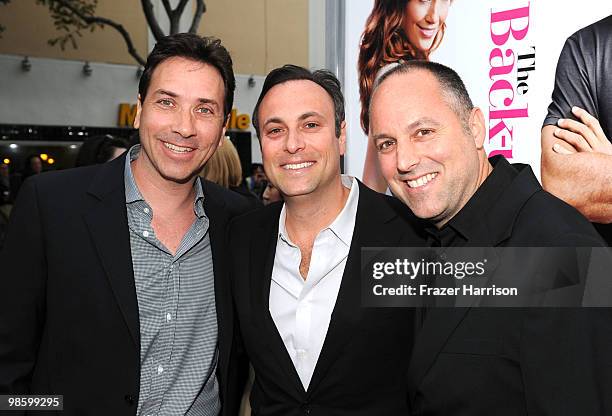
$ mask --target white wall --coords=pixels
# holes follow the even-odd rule
[[[84,62],[50,59],[30,58],[31,69],[28,73],[21,70],[22,56],[0,55],[0,89],[2,97],[0,101],[0,123],[18,124],[104,126],[117,127],[119,103],[136,103],[138,80],[135,66],[98,63],[90,63],[93,71],[89,78],[82,74]],[[248,87],[248,75],[236,75],[237,85],[234,106],[239,113],[251,114],[263,84],[263,76],[253,76],[257,84],[252,88]],[[255,133],[252,129],[252,156],[254,162],[261,161],[261,155]]]
[[[308,19],[309,29],[309,67],[315,69],[320,69],[325,68],[325,47],[326,43],[325,34],[325,0],[309,0],[309,15]]]

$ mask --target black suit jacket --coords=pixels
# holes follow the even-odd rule
[[[433,308],[428,310],[422,327],[418,333],[409,372],[409,396],[412,415],[497,415],[612,415],[610,404],[612,388],[610,349],[612,342],[612,314],[608,308],[579,309],[511,308]],[[573,208],[543,190],[528,166],[510,165],[504,160],[498,160],[495,169],[504,169],[514,180],[505,184],[494,204],[459,224],[470,237],[468,245],[479,247],[592,247],[604,245],[590,223]]]
[[[64,395],[64,414],[134,415],[138,401],[140,356],[139,314],[132,265],[124,186],[125,155],[107,164],[38,175],[24,183],[11,219],[8,238],[1,254],[0,303],[0,391],[7,393],[43,393]],[[234,375],[236,370],[230,359],[233,342],[233,315],[226,261],[226,226],[232,215],[244,212],[248,205],[243,198],[212,183],[203,181],[205,211],[210,220],[210,237],[215,275],[215,294],[219,327],[219,355],[218,372],[224,415],[236,414],[238,402]]]
[[[412,335],[414,310],[407,308],[361,308],[360,248],[369,246],[419,245],[417,237],[404,217],[408,210],[397,200],[374,192],[359,183],[360,194],[353,238],[327,335],[309,387],[305,391],[269,311],[269,297],[273,265],[278,235],[278,225],[282,204],[278,203],[241,217],[232,222],[230,234],[230,247],[234,259],[231,273],[239,326],[246,351],[255,371],[255,379],[251,396],[252,413],[257,416],[280,415],[399,415],[407,413],[406,388],[406,373],[413,339]]]

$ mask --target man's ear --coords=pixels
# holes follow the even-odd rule
[[[225,135],[225,128],[224,128],[222,133],[221,138],[219,141],[217,148],[220,148],[223,144],[225,140],[226,136]]]
[[[142,101],[141,96],[142,95],[138,94],[137,103],[137,110],[133,125],[134,129],[138,129],[140,125],[140,119],[142,111]]]
[[[486,132],[485,121],[483,113],[481,109],[475,106],[471,111],[469,121],[469,128],[475,143],[476,148],[479,150],[483,149],[486,136]]]
[[[346,121],[342,121],[340,128],[339,145],[340,154],[342,157],[345,153],[346,149]]]

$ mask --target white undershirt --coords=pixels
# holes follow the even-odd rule
[[[299,248],[290,241],[285,226],[286,213],[284,205],[279,220],[279,232],[272,274],[269,302],[269,310],[305,390],[307,390],[324,342],[338,294],[352,239],[359,196],[358,182],[351,177],[343,175],[342,182],[345,187],[350,188],[350,193],[343,209],[328,227],[319,232],[314,242],[309,270],[306,281],[301,276],[299,270],[301,255]]]

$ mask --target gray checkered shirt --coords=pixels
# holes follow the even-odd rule
[[[218,415],[220,411],[219,388],[216,375],[218,330],[215,299],[213,265],[208,231],[209,221],[205,214],[203,206],[204,195],[199,177],[195,182],[196,196],[194,206],[196,220],[183,238],[175,255],[171,254],[157,238],[151,224],[153,213],[151,208],[142,197],[133,177],[130,162],[139,157],[140,145],[130,148],[125,167],[125,189],[132,259],[139,311],[141,348],[140,388],[137,415]]]

